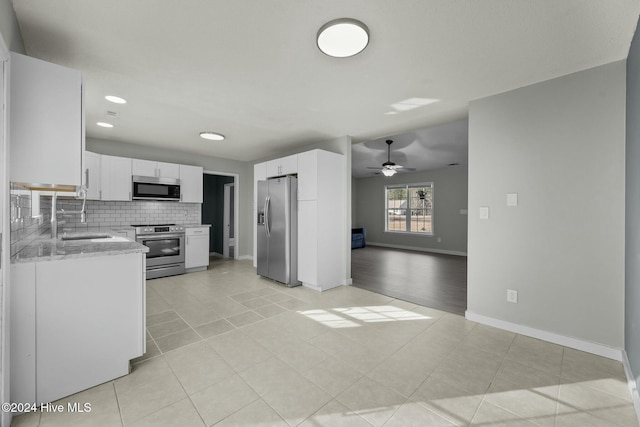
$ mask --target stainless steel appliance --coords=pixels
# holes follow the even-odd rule
[[[137,200],[155,200],[176,201],[180,201],[181,197],[180,188],[180,180],[176,179],[140,176],[132,176],[132,199]]]
[[[261,276],[283,283],[290,287],[302,284],[297,279],[297,181],[295,177],[288,176],[258,182],[257,213],[257,273]]]
[[[157,225],[131,225],[135,227],[136,235],[136,241],[148,247],[149,251],[146,254],[146,278],[149,279],[181,274],[185,273],[185,234],[184,227],[173,224],[159,224]]]

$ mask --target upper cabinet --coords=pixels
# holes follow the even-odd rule
[[[180,165],[179,169],[181,185],[181,201],[191,203],[203,203],[203,168],[198,166]]]
[[[132,167],[133,169],[133,175],[142,176],[164,178],[180,179],[180,165],[178,164],[159,162],[151,161],[147,160],[133,159]]]
[[[127,201],[131,200],[132,178],[132,159],[105,155],[101,155],[101,172],[102,194],[102,200],[123,201]]]
[[[83,181],[84,123],[82,93],[82,77],[81,72],[12,52],[10,58],[10,88],[9,92],[10,124],[10,180],[18,183],[77,187],[81,186]]]
[[[273,160],[266,162],[266,172],[268,178],[272,177],[281,176],[298,173],[298,154],[289,156]]]

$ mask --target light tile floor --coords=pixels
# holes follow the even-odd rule
[[[611,360],[471,322],[459,316],[411,304],[353,287],[343,287],[320,293],[301,287],[290,289],[257,277],[250,262],[216,260],[208,271],[149,281],[147,288],[147,353],[135,361],[130,375],[77,394],[59,402],[91,403],[91,413],[31,413],[14,418],[13,426],[302,426],[306,427],[329,426],[639,426],[621,364]]]

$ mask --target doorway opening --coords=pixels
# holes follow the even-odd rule
[[[209,252],[211,256],[234,259],[238,258],[237,244],[238,240],[238,231],[236,225],[238,221],[238,199],[236,195],[238,174],[229,174],[212,171],[205,171],[203,175],[203,202],[201,208],[201,223],[210,225]]]

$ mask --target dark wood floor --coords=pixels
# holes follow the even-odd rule
[[[374,247],[369,246],[365,248],[352,250],[352,271],[353,285],[365,289],[388,296],[421,305],[463,315],[467,306],[467,258],[462,256],[445,255]]]

